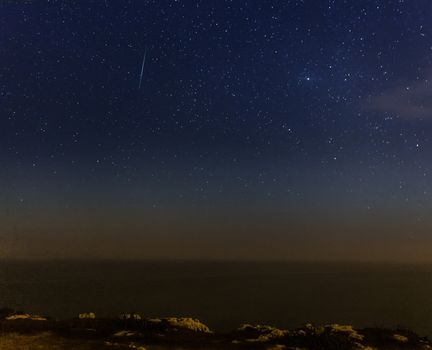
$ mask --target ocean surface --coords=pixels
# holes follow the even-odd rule
[[[359,327],[376,326],[409,328],[423,335],[432,336],[432,265],[345,264],[269,263],[147,262],[141,263],[97,262],[10,262],[0,261],[0,305],[61,318],[73,317],[79,313],[93,311],[99,316],[114,316],[126,312],[138,312],[146,316],[194,316],[216,330],[230,330],[244,322],[265,324],[291,328],[310,322],[318,324],[337,323],[352,324]]]

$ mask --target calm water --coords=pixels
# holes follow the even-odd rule
[[[284,327],[295,327],[307,322],[322,323],[346,323],[362,326],[408,327],[424,335],[432,336],[432,266],[411,266],[352,264],[331,264],[185,263],[93,263],[61,262],[39,263],[12,263],[0,262],[0,305],[8,306],[62,318],[70,317],[85,311],[93,311],[100,316],[111,316],[126,312],[134,311],[151,316],[194,316],[216,329],[224,330],[232,328],[243,322],[263,323]]]

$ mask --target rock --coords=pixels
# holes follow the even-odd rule
[[[31,318],[31,320],[38,321],[47,321],[48,319],[44,317],[36,315],[33,315]]]
[[[269,350],[284,350],[288,349],[288,348],[284,345],[276,345],[272,346],[266,349]],[[289,350],[293,350],[291,349],[289,349]]]
[[[24,320],[41,321],[47,321],[47,318],[36,315],[24,314],[16,314],[6,317],[5,319],[10,321],[19,320]]]
[[[158,318],[147,319],[147,323],[158,328],[166,330],[187,330],[195,332],[211,333],[209,327],[199,321],[200,320],[189,318],[183,318],[169,317],[171,318],[166,318],[156,319]]]
[[[360,334],[355,330],[353,328],[351,325],[347,325],[331,324],[331,325],[324,326],[325,330],[330,331],[330,333],[336,333],[340,334],[345,335],[354,340],[361,341],[364,339],[364,336]]]
[[[209,327],[202,323],[197,319],[187,318],[177,318],[171,317],[173,318],[167,318],[166,320],[170,326],[177,328],[187,329],[192,331],[199,332],[207,333],[211,333]]]
[[[349,338],[349,339],[357,341],[362,341],[364,338],[364,336],[360,334],[350,325],[346,325],[332,324],[324,326],[314,326],[311,324],[307,324],[300,329],[294,331],[293,335],[302,336],[317,336],[325,334],[332,335],[337,335]]]
[[[136,336],[137,334],[136,332],[124,330],[123,331],[119,331],[112,335],[115,337],[129,337]]]
[[[79,315],[79,319],[95,319],[96,317],[95,313],[91,312],[87,313],[80,313]]]
[[[137,345],[133,343],[132,343],[130,344],[129,344],[128,348],[140,350],[145,350],[147,349],[142,346]]]
[[[129,314],[124,314],[120,315],[120,318],[123,320],[131,320],[138,321],[142,320],[142,318],[139,314],[135,313],[131,313]]]
[[[363,334],[358,333],[351,325],[346,325],[332,324],[324,326],[314,326],[311,324],[307,324],[301,328],[289,333],[289,336],[298,341],[307,348],[310,346],[314,346],[318,343],[322,349],[330,349],[335,348],[339,349],[362,350],[372,350],[374,349],[361,343],[366,339]]]
[[[162,323],[163,320],[158,318],[151,318],[147,319],[147,322],[151,323],[158,324]]]
[[[282,339],[289,335],[288,331],[265,325],[257,325],[243,324],[238,328],[237,332],[244,333],[247,338],[246,341],[249,342],[267,342],[272,341],[278,339]]]
[[[409,341],[408,337],[398,334],[394,334],[393,336],[393,340],[394,339],[399,342],[406,343]]]
[[[5,318],[7,320],[24,320],[32,318],[30,314],[14,314],[16,315],[12,315]]]

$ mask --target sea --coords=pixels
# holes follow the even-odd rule
[[[323,324],[337,323],[353,325],[357,327],[376,327],[407,328],[432,339],[432,265],[413,265],[366,263],[327,263],[199,262],[184,261],[168,262],[60,261],[38,262],[0,261],[0,307],[9,307],[33,313],[52,316],[60,319],[73,317],[83,312],[95,312],[99,317],[115,316],[125,313],[136,312],[148,317],[160,317],[173,316],[197,318],[217,331],[225,331],[237,328],[241,323],[266,324],[282,328],[296,328],[306,323]]]

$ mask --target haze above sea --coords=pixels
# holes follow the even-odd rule
[[[0,264],[0,307],[10,307],[29,312],[61,318],[75,317],[82,312],[95,312],[97,316],[115,316],[127,312],[137,312],[145,316],[190,316],[199,319],[214,329],[222,331],[234,329],[241,323],[267,324],[283,328],[294,328],[309,322],[320,324],[336,323],[349,324],[359,327],[404,327],[425,335],[432,336],[432,265],[413,265],[366,263],[276,263],[192,262],[81,262],[73,261],[23,262],[2,260]]]

